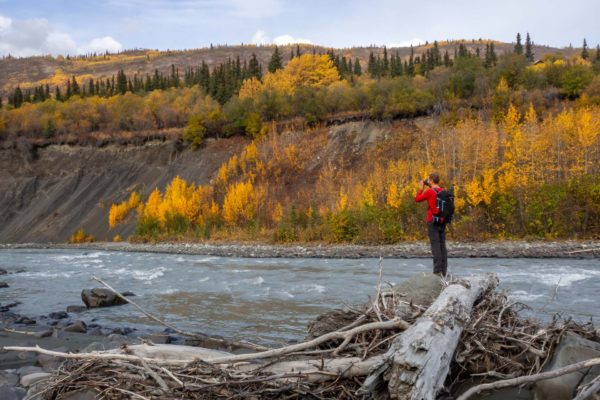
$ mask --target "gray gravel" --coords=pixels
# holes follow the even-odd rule
[[[99,242],[85,244],[60,244],[56,243],[40,244],[35,243],[17,244],[0,244],[0,249],[77,249],[138,252],[202,255],[232,257],[269,258],[358,258],[366,257],[407,258],[431,257],[428,242],[408,242],[391,245],[370,246],[366,245],[341,245],[319,244],[285,245],[235,243],[171,243],[167,242],[150,244],[118,242]],[[499,241],[477,242],[448,242],[449,256],[454,258],[477,257],[504,258],[600,258],[600,241]]]

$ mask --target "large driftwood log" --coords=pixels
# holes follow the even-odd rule
[[[401,335],[396,338],[385,355],[384,360],[366,379],[362,391],[377,395],[386,380],[390,398],[405,399],[426,400],[435,399],[444,384],[458,342],[463,329],[469,321],[471,310],[475,301],[487,290],[496,286],[498,281],[495,275],[490,275],[469,277],[447,286],[437,299],[417,321]]]

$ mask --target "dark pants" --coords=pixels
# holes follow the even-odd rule
[[[428,235],[430,240],[433,257],[433,274],[441,274],[445,276],[447,272],[447,252],[445,236],[445,225],[436,225],[432,223],[428,223]]]

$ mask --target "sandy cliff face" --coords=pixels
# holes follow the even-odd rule
[[[247,140],[238,137],[224,141],[211,140],[202,149],[195,151],[178,149],[174,142],[150,142],[140,146],[109,145],[103,148],[53,145],[33,151],[25,145],[0,150],[0,242],[65,242],[77,228],[83,227],[98,240],[111,240],[115,233],[109,230],[107,221],[108,209],[113,202],[122,201],[133,190],[137,190],[145,196],[156,187],[162,188],[176,175],[200,183],[207,183],[222,163],[243,147]],[[132,220],[119,232],[127,235],[133,233],[134,225]]]

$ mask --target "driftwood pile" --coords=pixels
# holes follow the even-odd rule
[[[442,282],[444,289],[435,301],[427,307],[405,301],[392,291],[382,290],[380,269],[380,282],[374,299],[362,309],[338,314],[345,325],[297,344],[275,349],[262,349],[251,353],[233,354],[228,352],[183,346],[145,344],[124,346],[116,351],[69,354],[53,352],[38,348],[11,347],[5,350],[34,351],[66,359],[51,382],[40,388],[40,398],[60,399],[65,393],[81,390],[92,390],[105,399],[121,399],[316,398],[356,399],[369,398],[434,399],[452,392],[458,385],[476,377],[488,385],[474,387],[459,398],[464,399],[485,389],[522,384],[534,381],[549,358],[556,343],[565,331],[575,331],[585,336],[593,335],[593,326],[555,319],[547,327],[533,320],[519,318],[518,312],[525,306],[511,301],[504,293],[496,290],[497,278],[493,275],[477,276]],[[591,359],[588,364],[572,367],[580,369],[599,364],[600,359]]]

